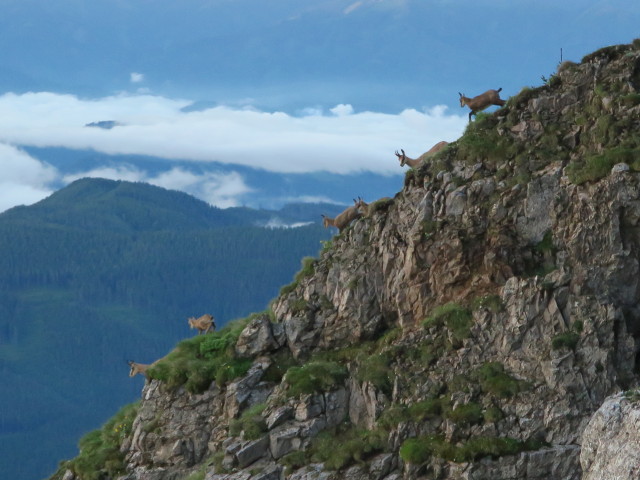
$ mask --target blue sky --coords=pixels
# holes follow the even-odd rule
[[[575,62],[594,50],[611,44],[628,43],[639,36],[640,5],[626,0],[581,1],[423,0],[282,0],[271,2],[252,0],[58,0],[3,0],[0,4],[0,43],[4,56],[0,74],[0,211],[18,204],[32,204],[80,176],[98,176],[148,182],[168,188],[182,189],[218,206],[267,204],[273,206],[294,200],[346,202],[352,192],[333,190],[329,180],[312,196],[306,187],[277,192],[246,174],[248,168],[283,176],[348,175],[357,183],[360,173],[378,176],[380,197],[400,189],[402,172],[392,152],[401,148],[416,157],[441,140],[454,141],[464,130],[468,113],[457,104],[457,91],[472,96],[490,88],[503,87],[503,99],[518,93],[522,87],[538,85],[555,70],[561,57]],[[99,153],[104,162],[56,162],[29,147],[52,148]],[[85,126],[98,121],[113,121],[114,128],[104,129]],[[134,160],[140,155],[157,159],[152,168]]]

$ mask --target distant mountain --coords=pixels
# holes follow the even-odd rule
[[[101,121],[91,122],[85,125],[86,127],[90,127],[106,129],[111,129],[122,124],[116,121],[112,120],[103,120],[105,121]]]
[[[263,310],[300,268],[300,258],[317,255],[323,241],[335,233],[321,228],[318,211],[334,213],[343,207],[294,204],[281,211],[254,210],[246,208],[217,209],[186,194],[141,183],[83,178],[30,207],[16,207],[0,215],[0,384],[0,452],[0,478],[31,480],[45,477],[59,459],[72,454],[80,434],[96,427],[119,405],[137,398],[142,379],[128,379],[127,359],[152,363],[178,340],[195,334],[188,327],[186,317],[212,313],[221,327],[228,320]],[[300,228],[270,229],[257,226],[278,218],[284,223],[315,222]],[[37,458],[29,453],[35,444],[40,446]]]

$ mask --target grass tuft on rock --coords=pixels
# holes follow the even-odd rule
[[[180,342],[173,351],[148,370],[149,377],[161,381],[172,390],[184,385],[185,389],[192,393],[202,393],[215,381],[220,387],[232,380],[246,374],[252,363],[252,359],[240,358],[236,356],[234,347],[243,329],[249,320],[248,318],[231,322],[221,330],[205,335],[200,335]]]
[[[428,329],[434,327],[446,326],[450,331],[454,346],[460,346],[463,339],[470,337],[470,329],[473,322],[471,311],[455,303],[448,303],[434,309],[432,315],[427,318],[423,323],[424,328]]]
[[[319,393],[329,391],[336,388],[344,382],[348,375],[347,369],[343,366],[333,361],[327,361],[317,360],[305,364],[299,367],[297,366],[289,368],[283,379],[288,386],[286,393],[288,397],[294,397],[305,394]]]
[[[70,470],[79,478],[83,480],[102,480],[106,478],[115,478],[125,473],[125,454],[119,450],[122,442],[131,433],[133,422],[138,412],[139,404],[133,403],[124,407],[106,423],[101,429],[90,432],[83,436],[79,442],[79,453],[77,457],[61,464],[59,470],[52,476],[50,480],[61,480],[66,470]]]
[[[441,458],[447,461],[458,463],[464,463],[478,460],[485,457],[489,457],[495,459],[503,456],[514,455],[523,451],[539,449],[542,445],[538,442],[523,441],[507,437],[496,437],[482,436],[472,437],[465,442],[454,444],[446,441],[442,435],[428,435],[408,439],[402,445],[399,452],[402,459],[406,462],[416,465],[421,465],[433,457]]]

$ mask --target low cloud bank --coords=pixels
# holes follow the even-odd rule
[[[17,205],[28,205],[36,202],[51,194],[53,190],[50,186],[58,177],[56,169],[33,158],[26,153],[10,145],[0,144],[0,212]]]
[[[41,92],[18,95],[10,93],[0,96],[0,183],[3,187],[0,197],[0,210],[15,205],[32,203],[50,194],[54,184],[66,184],[78,178],[89,176],[147,182],[164,187],[186,191],[216,206],[225,207],[237,205],[240,197],[252,191],[238,172],[197,173],[172,165],[170,161],[212,162],[256,168],[279,173],[308,173],[321,171],[344,174],[369,171],[380,174],[397,173],[399,168],[393,152],[401,147],[411,156],[418,156],[440,140],[452,141],[459,137],[466,124],[466,116],[450,115],[442,105],[422,111],[408,109],[396,114],[357,112],[348,104],[338,105],[326,112],[318,109],[308,110],[300,117],[281,112],[265,112],[250,108],[234,108],[219,106],[198,111],[187,111],[191,101],[143,94],[125,94],[97,99],[82,99],[75,96]],[[75,149],[91,149],[111,155],[138,154],[166,159],[168,171],[154,176],[131,165],[93,167],[63,176],[53,167],[30,156],[15,146],[60,147]],[[86,127],[89,123],[112,121],[116,126],[109,129]]]

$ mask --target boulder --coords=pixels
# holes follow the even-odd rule
[[[274,334],[271,320],[267,314],[260,314],[255,316],[243,330],[235,346],[236,352],[240,357],[254,358],[268,353],[281,347],[281,338],[277,338]],[[280,326],[277,330],[282,330]]]
[[[580,460],[583,472],[582,480],[630,480],[640,478],[640,396],[635,392],[617,394],[608,398],[590,419],[582,434]]]
[[[270,444],[268,435],[257,440],[246,443],[240,449],[235,452],[235,454],[239,468],[244,468],[253,463],[257,460],[263,457],[268,453]]]

